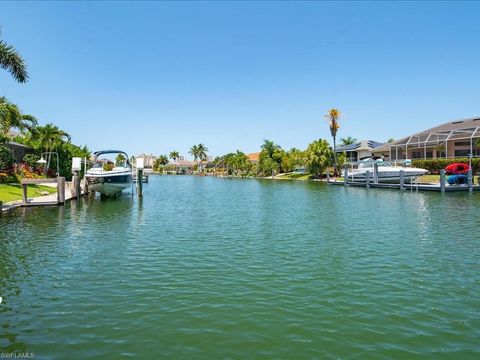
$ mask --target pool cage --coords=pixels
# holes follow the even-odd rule
[[[413,156],[410,158],[421,159],[425,159],[432,158],[433,150],[437,153],[437,158],[443,158],[466,157],[471,158],[480,156],[480,144],[477,139],[480,139],[480,125],[479,127],[441,131],[424,132],[407,137],[389,145],[389,157],[390,161],[395,162],[408,158],[409,150]],[[458,155],[449,156],[449,151],[453,149],[458,151],[462,151],[464,155]]]

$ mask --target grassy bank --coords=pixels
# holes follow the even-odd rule
[[[5,203],[11,201],[17,200],[21,200],[23,195],[22,188],[21,184],[0,184],[0,201]],[[27,192],[27,196],[31,198],[32,197],[36,197],[41,196],[43,192],[54,193],[56,192],[56,188],[49,187],[45,186],[33,185],[28,185]]]
[[[287,173],[285,174],[277,174],[279,175],[275,176],[275,179],[282,180],[307,180],[311,179],[311,175],[310,174],[300,173]]]

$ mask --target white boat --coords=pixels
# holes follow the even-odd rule
[[[369,175],[370,181],[374,182],[374,177],[375,163],[377,166],[378,182],[399,183],[400,181],[400,171],[403,170],[404,174],[404,183],[410,183],[420,176],[427,174],[429,172],[425,169],[410,167],[394,167],[380,160],[375,160],[371,158],[362,160],[358,164],[358,168],[348,171],[348,181],[366,182],[367,175],[367,171],[369,171]]]
[[[86,178],[89,188],[105,196],[112,196],[120,193],[126,188],[131,187],[132,181],[132,169],[128,159],[128,156],[125,152],[117,150],[106,150],[102,151],[94,152],[95,160],[95,164],[86,173]],[[106,155],[109,154],[118,154],[114,161],[100,159],[100,155]]]

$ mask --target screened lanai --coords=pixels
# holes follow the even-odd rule
[[[450,158],[463,157],[480,157],[480,118],[473,118],[454,121],[412,135],[382,146],[374,151],[376,155],[387,157],[392,161],[401,160],[408,158],[414,159]]]

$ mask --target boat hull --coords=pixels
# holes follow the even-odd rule
[[[391,171],[378,171],[378,181],[382,183],[400,183],[400,174],[398,170]],[[404,171],[404,182],[408,184],[414,181],[418,177],[429,173],[425,170],[421,169],[416,170],[406,169]],[[355,171],[348,173],[348,178],[350,181],[361,182],[366,182],[367,177],[366,175],[366,171],[360,171]],[[372,183],[374,181],[374,177],[373,170],[370,170],[369,179]]]
[[[124,174],[100,175],[92,175],[87,174],[86,178],[89,188],[105,196],[111,196],[116,195],[120,193],[125,189],[131,186],[132,182],[132,175],[123,173]]]

